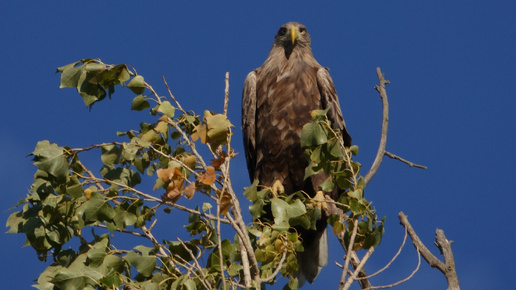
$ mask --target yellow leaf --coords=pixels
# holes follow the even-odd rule
[[[197,141],[200,137],[201,143],[206,144],[207,140],[207,128],[206,124],[198,124],[194,129],[194,131],[191,136],[193,141]]]
[[[185,197],[189,199],[192,199],[195,193],[195,191],[196,187],[194,182],[192,182],[185,188],[184,193]]]
[[[185,165],[191,169],[195,169],[196,165],[196,161],[197,161],[196,157],[193,155],[189,155],[187,156],[182,156],[180,159]]]
[[[218,153],[218,157],[216,159],[212,159],[211,162],[211,163],[214,167],[216,170],[220,170],[220,166],[225,162],[225,158],[228,156],[226,152],[222,150],[219,150],[221,151],[216,153]]]
[[[163,134],[167,134],[168,130],[168,123],[163,121],[159,121],[156,126],[155,129],[156,131],[161,133]]]
[[[158,178],[165,182],[169,181],[173,179],[183,179],[183,176],[179,169],[176,167],[172,168],[161,168],[156,171]]]
[[[215,170],[214,167],[210,166],[209,165],[206,169],[206,170],[207,171],[200,175],[199,179],[199,183],[200,182],[206,185],[211,185],[215,182],[216,178]]]
[[[176,203],[177,201],[181,196],[181,192],[177,189],[172,189],[174,190],[169,191],[161,197],[164,202],[168,201],[171,201],[172,203]]]
[[[174,174],[174,168],[161,168],[156,171],[158,178],[159,178],[163,181],[166,182],[172,179],[172,178]]]
[[[222,215],[226,215],[229,209],[233,204],[231,195],[229,193],[225,192],[224,192],[221,197],[221,190],[217,190],[216,193],[219,198],[220,202],[220,212]]]
[[[84,190],[84,195],[85,193],[86,200],[89,200],[91,196],[92,192],[93,191],[89,188],[88,188]]]

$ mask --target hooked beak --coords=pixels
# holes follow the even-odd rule
[[[292,44],[294,44],[296,40],[299,36],[299,31],[297,27],[292,27],[290,28],[290,32],[291,40]]]

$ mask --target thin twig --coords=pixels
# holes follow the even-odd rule
[[[411,167],[414,167],[423,169],[427,169],[427,167],[423,165],[416,164],[407,160],[404,159],[394,154],[387,151],[385,151],[385,155],[393,159],[395,159],[407,164],[408,165]]]
[[[222,213],[220,212],[221,206],[221,201],[224,195],[222,190],[222,192],[220,195],[219,199],[217,199],[217,214],[216,212],[217,220],[217,238],[218,246],[219,260],[221,276],[223,285],[223,289],[227,289],[226,287],[225,268],[223,260],[222,244],[221,233],[220,214]]]
[[[265,283],[268,282],[276,277],[276,276],[280,271],[286,258],[287,250],[284,250],[283,253],[282,257],[278,265],[273,273],[268,277],[260,280],[261,283]]]
[[[163,81],[166,86],[169,93],[169,95],[171,98],[175,103],[178,108],[182,111],[185,116],[187,113],[182,107],[178,101],[177,101],[173,95],[167,82],[165,77],[163,75],[162,77]]]
[[[370,278],[379,274],[385,270],[394,262],[401,252],[406,242],[407,236],[407,231],[405,228],[405,234],[402,243],[397,252],[393,257],[385,266],[374,273],[365,277],[361,278],[357,278],[357,279]]]
[[[374,251],[374,247],[372,245],[361,260],[360,264],[358,265],[352,275],[347,279],[346,283],[343,288],[345,290],[347,290],[356,279],[361,270],[367,261]]]
[[[356,277],[355,280],[357,280],[363,290],[364,289],[372,286],[368,279],[369,277],[366,272],[364,268],[362,267]],[[361,262],[361,261],[355,251],[351,251],[351,257],[350,262],[354,269],[357,270]]]
[[[387,285],[375,286],[364,289],[365,290],[380,289],[391,288],[398,285],[403,283],[407,281],[412,278],[417,271],[418,271],[421,264],[421,255],[418,251],[418,263],[415,269],[414,269],[410,275],[403,279],[394,283]]]
[[[364,183],[367,185],[373,177],[379,168],[384,156],[386,146],[388,129],[389,115],[389,107],[385,85],[389,83],[389,81],[385,80],[384,75],[381,71],[379,67],[377,67],[376,70],[379,81],[379,85],[375,86],[375,88],[378,92],[380,96],[382,101],[383,113],[380,142],[376,157],[370,169],[364,178]]]
[[[348,269],[351,256],[351,255],[347,253],[351,253],[353,251],[353,247],[355,239],[357,233],[358,223],[358,219],[354,219],[354,226],[350,239],[345,259],[345,261],[340,281],[339,286],[339,290],[345,289],[344,288]]]
[[[229,100],[229,72],[226,72],[225,77],[225,92],[224,105],[223,114],[226,115],[227,115],[228,106]]]
[[[198,259],[193,253],[180,238],[177,238],[178,240],[186,251],[187,251],[194,262],[196,267],[197,267],[202,276],[203,279],[199,279],[206,289],[212,289],[211,285],[210,284],[205,281],[207,281],[206,276],[203,270],[203,269],[198,262]]]
[[[257,260],[254,254],[254,250],[249,239],[249,235],[247,233],[247,229],[240,214],[236,209],[236,207],[232,207],[232,212],[234,216],[235,214],[235,219],[228,215],[228,219],[240,238],[243,243],[244,247],[245,247],[252,266],[254,279],[258,281],[260,278],[260,272]]]
[[[149,229],[144,225],[141,228],[146,237],[153,242],[153,244],[159,248],[160,254],[161,254],[165,257],[170,257],[170,255],[169,254],[165,252],[165,248],[164,245],[160,244],[157,240],[153,235]]]

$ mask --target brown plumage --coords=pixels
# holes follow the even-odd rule
[[[270,186],[277,180],[281,182],[287,194],[302,190],[313,197],[319,189],[319,185],[328,177],[324,173],[316,175],[304,180],[304,172],[308,163],[300,144],[300,137],[303,125],[311,121],[310,110],[329,108],[328,117],[334,128],[341,131],[346,146],[351,146],[351,139],[346,128],[333,82],[327,70],[316,61],[312,53],[310,36],[302,23],[290,22],[283,25],[277,33],[268,57],[262,66],[249,73],[245,80],[242,104],[242,123],[244,138],[244,146],[248,169],[251,181],[258,179],[261,185]],[[326,227],[326,218],[324,214],[317,224],[317,231],[310,231],[299,229],[305,251],[297,254],[300,267],[300,281],[303,277],[312,284],[321,268],[327,264],[328,254]],[[335,197],[339,193],[335,191],[329,194]]]

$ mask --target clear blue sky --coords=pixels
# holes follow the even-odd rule
[[[246,74],[263,63],[271,46],[274,35],[281,24],[294,20],[306,25],[311,35],[314,55],[322,65],[330,67],[349,131],[360,150],[358,158],[366,171],[371,165],[378,144],[381,116],[381,102],[373,88],[377,81],[375,69],[379,65],[392,83],[387,87],[391,109],[387,149],[405,158],[429,166],[427,170],[415,169],[387,158],[366,191],[381,216],[387,216],[386,236],[365,268],[371,273],[382,267],[395,253],[403,235],[396,213],[404,211],[423,241],[438,255],[433,243],[436,228],[441,228],[453,243],[457,271],[463,289],[502,289],[516,284],[514,217],[515,192],[514,187],[515,164],[516,60],[516,3],[512,1],[335,1],[331,4],[305,4],[299,1],[265,2],[259,5],[235,1],[214,2],[198,1],[193,4],[172,4],[165,1],[83,2],[1,2],[0,9],[1,44],[0,79],[2,96],[0,136],[0,173],[2,216],[4,223],[11,212],[4,211],[26,195],[35,168],[27,156],[39,140],[48,139],[61,145],[76,147],[116,140],[115,132],[135,128],[148,115],[129,111],[132,93],[119,89],[110,101],[100,102],[89,112],[74,89],[58,90],[59,76],[54,74],[56,67],[84,58],[101,58],[105,63],[133,65],[162,95],[166,93],[160,77],[166,76],[174,94],[185,108],[201,113],[206,108],[222,111],[225,72],[230,71],[230,119],[239,129],[241,89]],[[28,289],[47,265],[38,261],[34,249],[25,246],[23,235],[3,234],[0,240],[2,263],[1,280],[3,289]],[[409,242],[401,257],[387,272],[372,281],[375,285],[392,283],[408,275],[418,261]],[[445,289],[445,277],[424,263],[414,278],[396,289]],[[343,253],[333,236],[330,263],[316,280],[315,286],[335,289],[341,273],[332,261],[341,261]],[[234,160],[232,177],[236,190],[249,184],[242,153]],[[234,140],[236,150],[242,152],[241,132],[237,128]],[[175,217],[169,214],[160,218],[162,222]],[[183,234],[163,232],[170,238]]]

